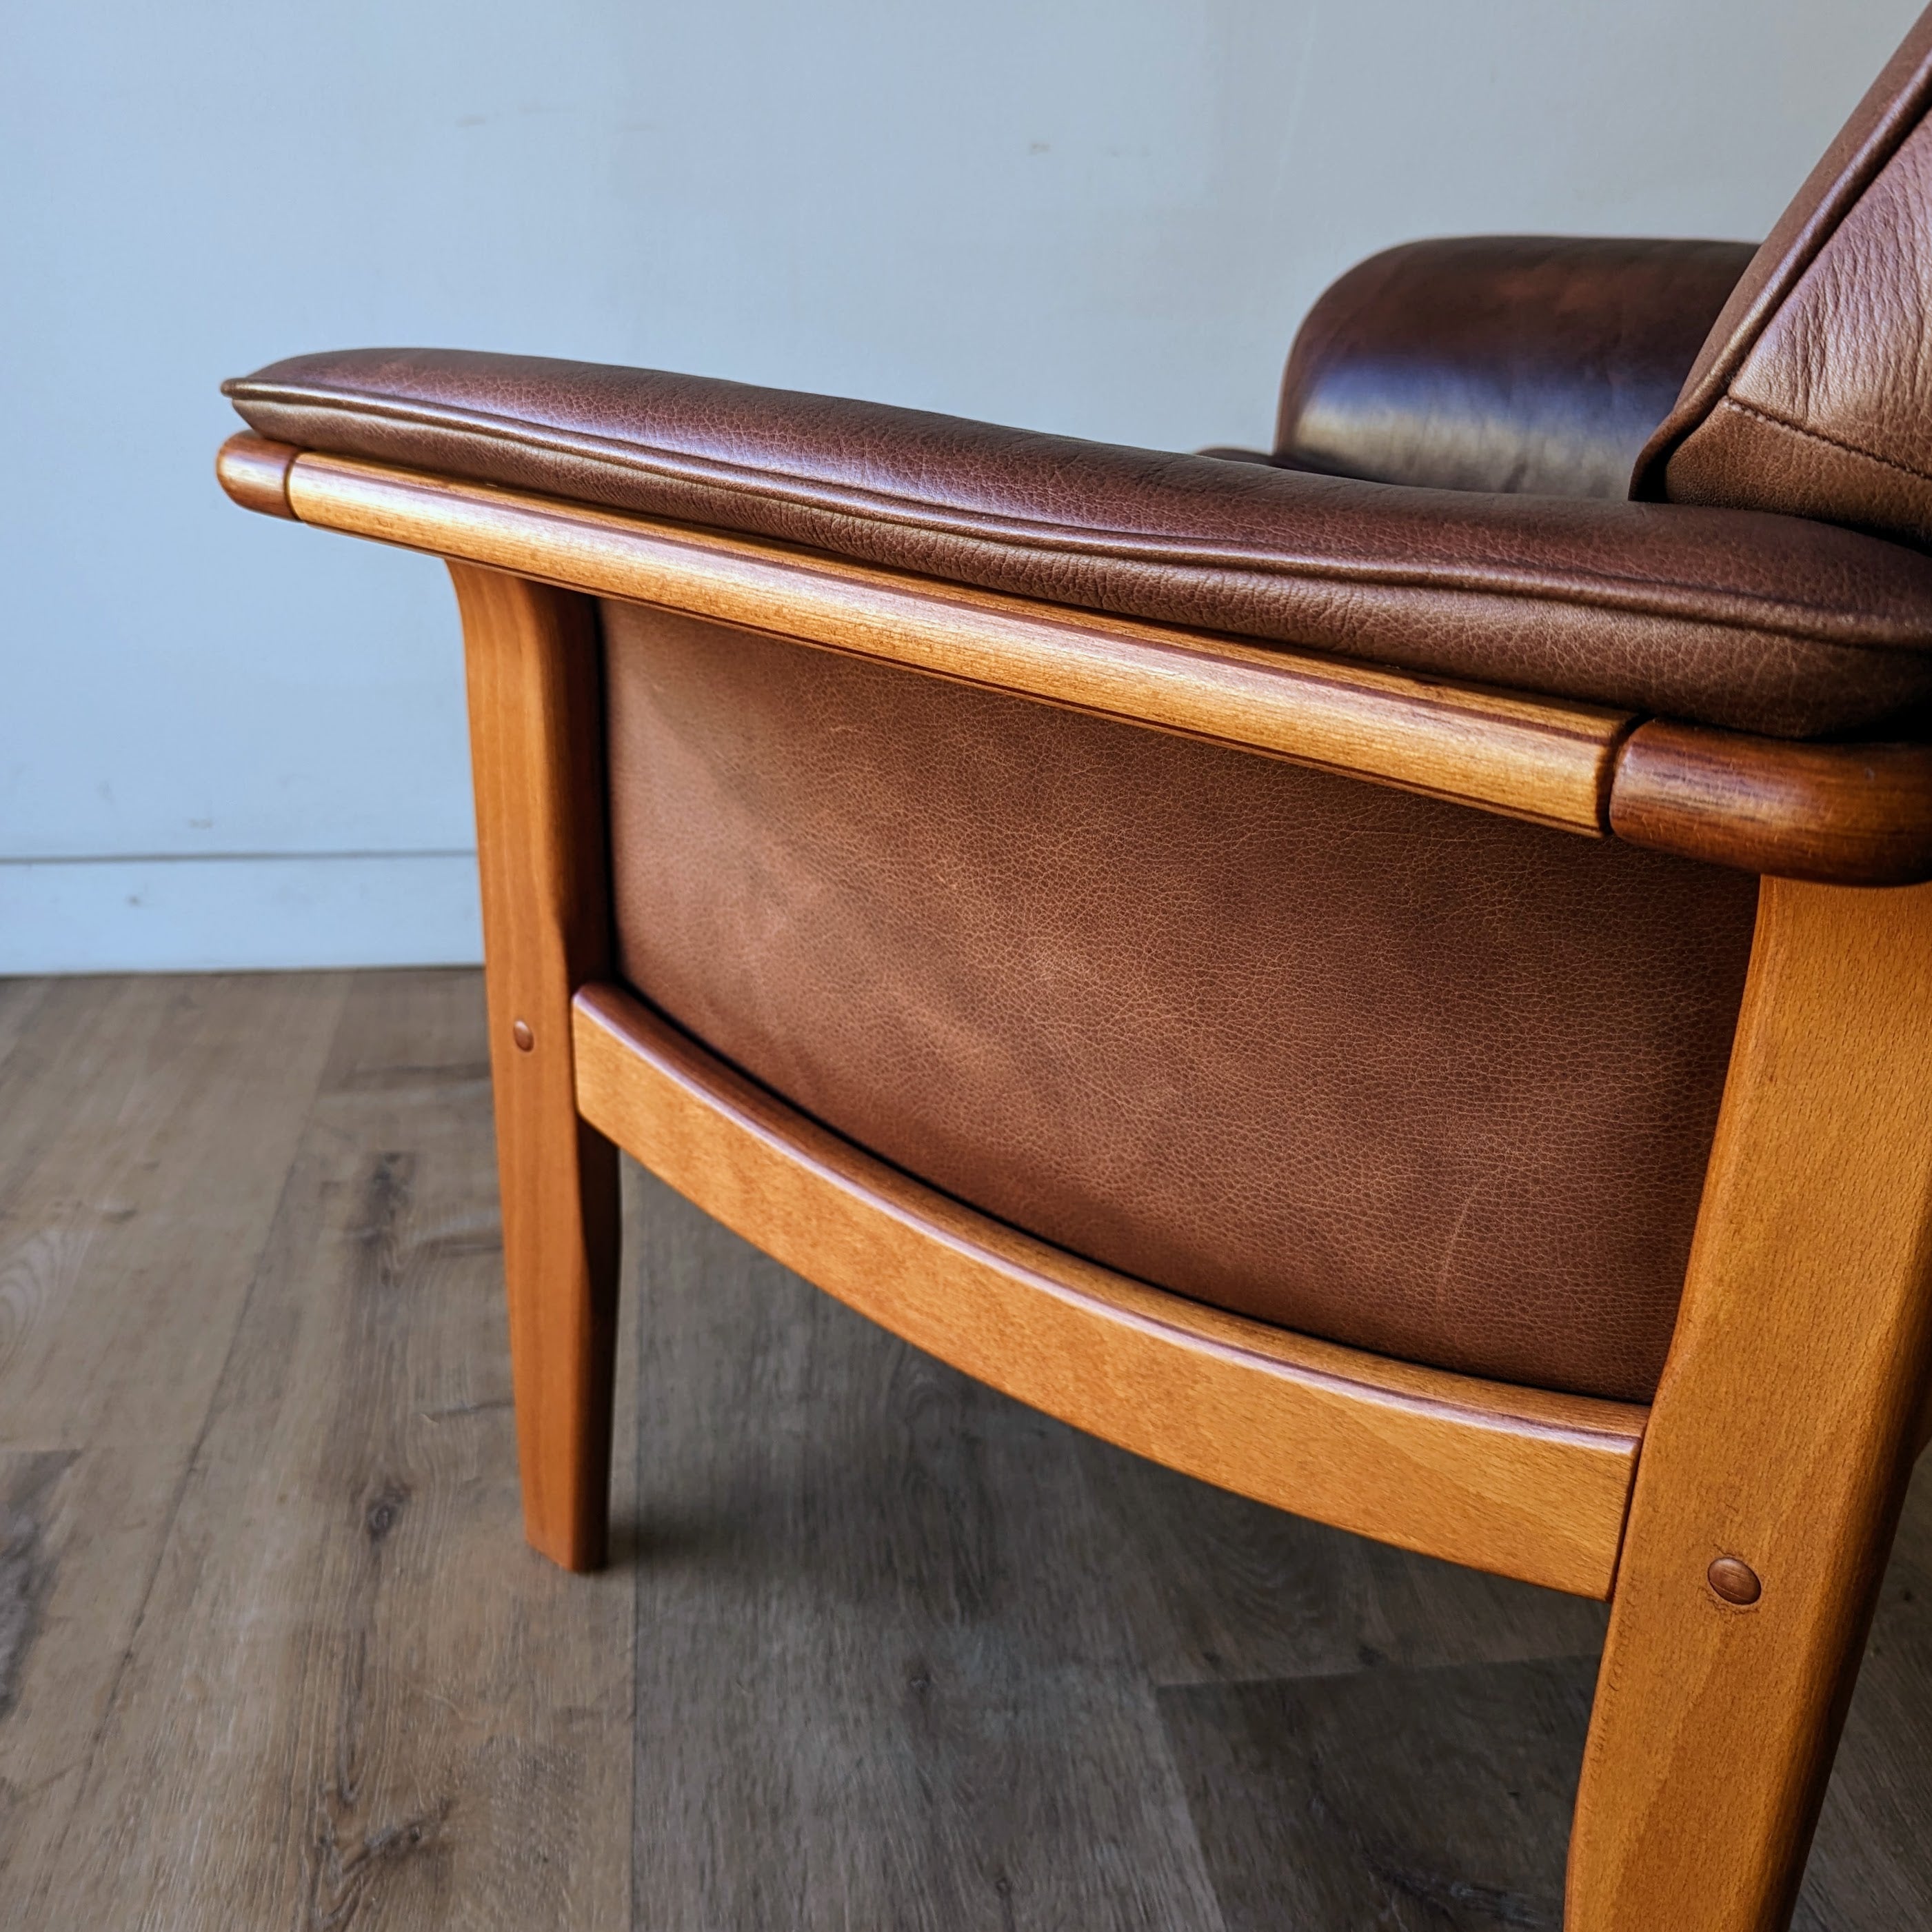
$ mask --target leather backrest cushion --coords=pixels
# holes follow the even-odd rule
[[[1932,94],[1932,10],[1919,20],[1759,252],[1713,330],[1676,408],[1647,448],[1634,480],[1634,494],[1701,505],[1772,509],[1850,526],[1932,548],[1932,128],[1924,118]]]
[[[1642,1400],[1653,1390],[1671,1332],[1740,997],[1755,908],[1755,879],[760,635],[615,603],[604,607],[613,853],[621,970],[662,1012],[794,1105],[932,1185],[1064,1247],[1204,1301],[1395,1356],[1550,1388]]]
[[[1417,242],[1384,251],[1346,272],[1319,298],[1299,332],[1284,374],[1274,453],[1278,464],[1390,483],[1557,496],[1624,497],[1636,454],[1670,409],[1711,324],[1755,251],[1749,243],[1482,236]]]

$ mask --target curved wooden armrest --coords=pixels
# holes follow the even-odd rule
[[[1596,705],[1454,682],[1149,621],[1096,614],[846,561],[788,544],[365,461],[303,452],[243,433],[228,440],[217,461],[222,485],[243,506],[601,596],[649,604],[1402,788],[1588,836],[1614,833],[1630,842],[1763,873],[1833,883],[1890,886],[1932,879],[1932,746],[1802,743],[1661,722]]]

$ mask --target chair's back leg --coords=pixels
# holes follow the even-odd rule
[[[1932,1340],[1932,886],[1874,892],[1766,880],[1739,1029],[1674,1343],[1640,1455],[1572,1836],[1566,1927],[1576,1932],[1778,1932],[1788,1923],[1912,1459]]]
[[[598,628],[592,600],[494,572],[452,563],[464,632],[484,936],[486,985],[519,1456],[526,1536],[536,1548],[572,1570],[596,1568],[606,1556],[618,1240],[616,1150],[578,1116],[569,1004],[579,985],[608,975],[611,941]]]

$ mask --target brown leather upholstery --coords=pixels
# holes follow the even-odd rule
[[[1592,1394],[1648,1397],[1668,1345],[1741,993],[1756,896],[1752,878],[691,620],[605,606],[612,843],[621,970],[671,1017],[794,1103],[928,1182],[1064,1246],[1204,1301],[1413,1360]],[[1740,245],[1504,240],[1414,244],[1364,263],[1317,304],[1290,361],[1274,458],[1170,455],[657,372],[450,352],[378,350],[298,358],[228,386],[250,426],[278,440],[747,532],[990,588],[1792,737],[1863,730],[1932,700],[1932,557],[1832,522],[1932,541],[1932,244],[1928,244],[1932,27],[1924,23],[1749,267]],[[1724,308],[1636,477],[1646,501],[1616,500],[1616,482],[1721,301]]]
[[[1912,552],[1819,524],[1736,512],[1400,488],[1242,463],[1091,444],[902,410],[649,371],[455,352],[374,350],[296,358],[227,386],[242,414],[262,434],[304,448],[374,458],[796,541],[863,560],[1096,609],[1168,620],[1410,667],[1796,737],[1866,727],[1932,695],[1932,562]]]
[[[920,1178],[1045,1238],[1164,1286],[1320,1335],[1454,1368],[1612,1396],[1649,1395],[1670,1335],[1738,1004],[1756,898],[1753,879],[694,620],[605,606],[614,856],[622,970],[664,1012],[796,1105]]]
[[[1412,243],[1378,254],[1342,275],[1316,303],[1298,334],[1283,376],[1274,454],[1278,460],[1328,473],[1424,487],[1608,498],[1626,497],[1634,461],[1670,408],[1720,308],[1756,250],[1748,242],[1528,237],[1467,237]]]
[[[1756,507],[1831,520],[1932,547],[1932,128],[1924,118],[1932,95],[1932,11],[1918,22],[1760,250],[1713,330],[1678,404],[1648,448],[1634,484],[1638,494],[1688,503]]]

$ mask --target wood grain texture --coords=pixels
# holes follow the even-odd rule
[[[1353,1900],[1380,1874],[1428,1932],[1556,1932],[1551,1902],[1523,1880],[1562,1858],[1563,1820],[1538,1795],[1562,1768],[1534,1660],[1593,1648],[1604,1608],[1367,1542],[1213,1489],[1066,1427],[946,1369],[802,1282],[631,1166],[613,1569],[574,1579],[518,1548],[509,1380],[498,1278],[481,976],[469,972],[238,977],[197,982],[208,1010],[183,1025],[178,980],[0,981],[0,1136],[31,1166],[0,1213],[0,1240],[15,1257],[148,1185],[134,1216],[101,1219],[71,1282],[130,1280],[122,1311],[155,1365],[141,1443],[112,1406],[81,1402],[60,1446],[0,1450],[0,1632],[28,1635],[0,1673],[0,1928],[678,1928],[1157,1927],[1213,1932],[1274,1898]],[[1913,1481],[1799,1901],[1797,1932],[1921,1932],[1932,1920],[1932,1461]],[[34,1317],[71,1302],[74,1324],[35,1362],[51,1413],[84,1392],[104,1304],[70,1287]],[[293,1016],[332,1001],[320,1060],[287,1052]],[[215,1238],[242,1185],[266,1256]],[[169,1366],[202,1360],[207,1330],[220,1333],[212,1384]],[[172,1106],[187,1144],[177,1165],[154,1124]],[[136,1277],[144,1249],[190,1264]],[[647,1466],[640,1506],[632,1502],[633,1444]]]
[[[67,1846],[88,1835],[74,1822],[86,1768],[167,1543],[175,1504],[271,1232],[282,1183],[304,1130],[346,993],[346,975],[261,975],[0,981],[0,1928],[40,1928],[74,1922],[32,1901],[61,1895]]]
[[[264,1190],[274,1222],[186,1468],[170,1484],[163,1549],[134,1578],[136,1615],[125,1634],[87,1630],[111,1666],[107,1694],[78,1742],[74,1799],[46,1857],[0,1882],[0,1924],[12,1932],[71,1925],[197,1932],[207,1927],[578,1928],[628,1922],[631,1578],[572,1578],[520,1547],[482,1003],[473,973],[358,975],[284,1175]],[[116,1505],[98,1494],[70,1550],[117,1530]],[[52,1640],[64,1580],[56,1575],[37,1655]],[[43,1730],[42,1775],[65,1769]],[[175,1318],[189,1329],[198,1305],[190,1288]]]
[[[1108,1564],[1115,1600],[1134,1629],[1137,1654],[1150,1680],[1164,1687],[1280,1680],[1378,1670],[1598,1654],[1601,1645],[1607,1606],[1350,1534],[1198,1481],[1088,1435],[1070,1436],[1094,1509],[1109,1526]]]
[[[229,496],[242,508],[290,520],[296,516],[289,502],[286,485],[290,465],[298,452],[295,447],[242,432],[228,439],[217,452],[216,477]]]
[[[1640,726],[1619,751],[1610,802],[1610,824],[1618,836],[1638,844],[1753,871],[1803,880],[1876,886],[1915,884],[1932,878],[1932,745],[1903,743],[1789,744],[1700,727],[1658,721]]]
[[[0,1458],[0,1720],[10,1714],[18,1702],[25,1662],[39,1630],[51,1589],[54,1565],[44,1546],[51,1496],[75,1459],[72,1451],[46,1451]]]
[[[617,987],[587,987],[577,998],[578,1098],[588,1120],[729,1227],[919,1347],[1030,1404],[1151,1458],[1270,1503],[1396,1544],[1586,1595],[1607,1594],[1645,1411],[1634,1406],[1541,1394],[1411,1366],[1293,1335],[1129,1280],[986,1219],[872,1160],[744,1080]]]
[[[1166,1794],[1178,1768],[1224,1918],[1334,1932],[1382,1921],[1286,1906],[1396,1894],[1389,1923],[1443,1932],[1557,1932],[1564,1839],[1588,1694],[1553,1706],[1544,1672],[1509,1666],[1592,1652],[1603,1608],[1359,1540],[1202,1485],[1028,1411],[925,1358],[806,1286],[634,1167],[627,1172],[626,1304],[640,1304],[637,1924],[770,1928],[1168,1925],[1210,1932]],[[1932,1916],[1932,1464],[1915,1492],[1808,1880],[1802,1932],[1920,1932]],[[1144,1730],[1136,1692],[1158,1712],[1159,1736]]]
[[[1132,1932],[1219,1932],[1195,1832],[1119,1599],[1125,1576],[1108,1520],[1090,1507],[1072,1432],[932,1360],[803,1283],[634,1168],[631,1173],[640,1350],[635,1893],[638,1932],[730,1928],[730,1932],[1015,1932],[1018,1927]]]
[[[290,500],[302,520],[591,592],[682,611],[1440,796],[1592,836],[1604,830],[1612,753],[1629,716],[1572,700],[1523,696],[1125,618],[1110,617],[849,562],[776,542],[692,528],[351,459],[303,454],[289,472]]]
[[[274,1192],[299,1133],[346,991],[342,976],[205,976],[68,980],[49,983],[1,1067],[10,1103],[0,1111],[0,1450],[184,1447],[195,1438],[274,1210]],[[192,1328],[179,1323],[174,1304],[191,1286],[204,1300]],[[218,1190],[196,1184],[210,1173],[224,1177]]]
[[[603,772],[601,674],[594,607],[585,598],[494,572],[452,565],[464,632],[504,1241],[526,1533],[533,1544],[568,1569],[596,1568],[605,1556],[619,1228],[615,1151],[578,1117],[571,1041],[570,998],[579,984],[608,971],[611,944]]]
[[[1825,1800],[1793,1922],[1794,1932],[1919,1932],[1932,1922],[1932,1464],[1921,1463],[1910,1486]]]
[[[1758,934],[1676,1335],[1647,1432],[1613,1606],[1571,1852],[1568,1914],[1571,1932],[1778,1932],[1789,1918],[1914,1450],[1915,1428],[1932,1346],[1932,886],[1879,893],[1771,880],[1761,896]],[[1738,1556],[1762,1580],[1762,1598],[1743,1609],[1720,1600],[1706,1581],[1713,1558]]]
[[[1321,1678],[1162,1689],[1160,1708],[1182,1766],[1226,1932],[1556,1932],[1562,1923],[1563,1846],[1588,1714],[1596,1660],[1589,1655],[1423,1669],[1376,1668]]]

